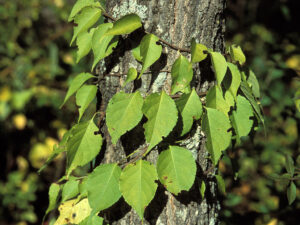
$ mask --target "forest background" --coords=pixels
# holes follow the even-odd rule
[[[60,178],[64,171],[64,157],[59,157],[39,176],[37,172],[51,152],[54,144],[59,142],[66,130],[70,128],[77,115],[75,98],[64,106],[63,110],[59,110],[69,83],[77,73],[89,71],[93,57],[86,57],[76,64],[76,47],[69,47],[72,34],[72,25],[66,22],[74,0],[10,0],[0,0],[0,170],[0,225],[12,225],[41,224],[41,220],[48,205],[48,189],[50,184]],[[220,194],[222,208],[221,219],[223,224],[248,224],[289,225],[298,224],[297,216],[300,212],[300,182],[296,180],[297,196],[293,204],[289,205],[286,192],[287,183],[272,179],[272,174],[285,174],[286,155],[293,157],[296,167],[300,167],[300,132],[300,108],[298,99],[298,111],[295,103],[297,92],[300,87],[300,5],[297,0],[238,0],[227,1],[226,18],[226,43],[240,45],[246,54],[247,62],[256,74],[261,88],[261,103],[265,115],[267,136],[261,130],[242,143],[235,152],[229,153],[233,161],[223,157],[219,169],[225,178],[226,186],[226,194]]]

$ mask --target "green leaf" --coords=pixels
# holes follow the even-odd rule
[[[95,31],[95,28],[92,28],[89,33],[86,31],[79,34],[76,41],[76,45],[78,46],[77,57],[76,62],[77,64],[80,60],[82,58],[87,55],[90,51],[92,47],[92,38]]]
[[[219,191],[224,195],[226,195],[226,189],[225,182],[222,176],[218,175],[215,175],[216,178]]]
[[[207,107],[216,109],[222,112],[228,117],[228,113],[230,109],[230,107],[223,97],[223,94],[221,88],[218,86],[212,86],[207,93],[206,100],[206,105]]]
[[[241,74],[238,67],[234,64],[230,63],[227,63],[231,74],[231,78],[230,82],[229,79],[225,79],[228,77],[225,77],[224,82],[223,82],[226,89],[226,90],[230,92],[236,101],[236,99],[237,93],[240,86],[241,80]],[[226,93],[225,94],[226,96]]]
[[[112,138],[112,143],[115,144],[120,137],[128,131],[135,127],[140,121],[143,115],[142,111],[143,103],[143,99],[139,91],[135,91],[137,92],[129,94],[122,92],[120,92],[114,95],[109,102],[106,112],[106,123],[110,134]]]
[[[194,182],[196,174],[196,164],[192,154],[190,151],[184,148],[176,146],[169,146],[169,149],[161,152],[158,158],[157,165],[157,171],[160,182],[162,183],[167,190],[176,195],[184,190],[188,191],[192,186]]]
[[[169,96],[162,90],[161,94],[155,93],[148,96],[145,100],[142,110],[144,114],[148,120],[144,125],[145,133],[146,140],[149,145],[148,149],[146,153],[147,153],[157,144],[162,140],[162,138],[167,136],[172,130],[175,126],[178,118],[177,111],[175,103],[170,96]]]
[[[183,90],[188,86],[191,81],[193,77],[192,63],[189,62],[187,58],[181,55],[176,59],[176,60],[172,66],[171,72],[172,80],[172,91],[171,93],[172,95],[178,92]]]
[[[227,63],[225,58],[221,53],[217,52],[210,52],[210,54],[212,65],[215,75],[217,82],[218,85],[220,86],[226,73],[227,69]]]
[[[140,17],[138,15],[134,14],[129,14],[124,16],[115,22],[112,28],[108,31],[106,35],[120,35],[129,34],[131,33],[142,26]]]
[[[72,198],[78,195],[79,193],[79,180],[74,180],[76,179],[72,178],[64,184],[62,191],[62,198],[61,202],[63,202]]]
[[[70,45],[72,45],[73,41],[76,39],[79,34],[83,32],[88,30],[91,26],[95,24],[100,17],[101,15],[101,9],[98,8],[86,7],[84,8],[83,8],[80,14],[76,15],[74,20],[77,25],[77,26],[74,27],[74,32]]]
[[[296,108],[300,113],[300,87],[296,92],[294,98],[294,103],[296,107]]]
[[[144,72],[144,71],[160,58],[162,50],[162,46],[161,45],[157,45],[156,42],[159,41],[159,38],[152,34],[146,34],[141,41],[140,46],[140,54],[142,58],[142,69],[140,73],[139,77],[139,79]]]
[[[93,172],[88,176],[87,183],[86,187],[88,192],[88,197],[89,203],[94,212],[98,212],[105,209],[109,207],[119,200],[121,193],[119,189],[119,181],[121,170],[116,163],[112,164],[103,164],[95,168]]]
[[[123,85],[123,87],[128,83],[136,79],[137,77],[137,73],[136,69],[131,67],[132,68],[129,68],[128,72],[127,77]]]
[[[49,204],[45,214],[45,216],[51,211],[56,208],[57,201],[59,196],[60,188],[60,186],[58,184],[54,183],[52,183],[49,189],[48,196],[49,194]]]
[[[206,112],[202,121],[202,128],[206,135],[207,139],[206,143],[206,147],[211,155],[213,164],[217,165],[219,159],[223,151],[230,145],[231,139],[231,132],[228,131],[231,127],[230,123],[229,118],[224,115],[225,114],[221,112],[216,109],[208,108],[206,108]]]
[[[263,125],[264,127],[264,119],[261,113],[261,111],[260,107],[252,94],[251,88],[249,86],[247,82],[243,81],[241,83],[241,90],[252,106],[254,110],[255,114],[258,119]]]
[[[74,18],[83,8],[91,6],[95,7],[100,6],[99,2],[95,2],[94,0],[77,0],[77,1],[74,5],[69,16],[68,21],[69,22],[73,20]]]
[[[255,98],[260,98],[260,89],[258,81],[253,71],[251,70],[250,69],[249,74],[247,81],[252,90],[252,92]]]
[[[96,215],[91,215],[87,217],[84,220],[79,223],[79,225],[102,225],[103,223],[103,218]]]
[[[198,181],[199,191],[202,199],[204,199],[205,196],[206,186],[205,182],[202,180],[201,181],[198,179],[197,178]]]
[[[239,62],[240,65],[242,65],[246,62],[246,58],[240,46],[236,45],[232,45],[229,47],[229,51],[232,61],[235,62]]]
[[[99,61],[112,53],[112,48],[116,46],[117,44],[117,39],[114,38],[114,35],[106,35],[108,30],[114,25],[111,23],[105,23],[98,26],[95,31],[92,40],[92,48],[94,56],[94,59],[92,69],[92,71]]]
[[[60,107],[62,107],[65,103],[86,81],[91,78],[95,78],[96,77],[89,73],[80,73],[73,79],[70,85],[66,95],[64,101]]]
[[[154,166],[148,162],[143,160],[140,160],[134,164],[130,164],[121,172],[119,187],[120,185],[120,190],[125,200],[129,205],[133,207],[142,220],[144,212],[145,209],[154,197],[157,187],[155,180],[157,180],[157,174],[156,170]]]
[[[291,181],[290,184],[287,189],[287,196],[289,204],[290,205],[294,202],[296,198],[296,194],[297,190],[296,185],[295,186],[294,182]]]
[[[253,116],[253,111],[251,105],[247,99],[242,96],[238,95],[237,98],[236,106],[236,110],[232,111],[232,115],[230,117],[231,122],[236,134],[237,143],[240,143],[240,138],[243,136],[247,136],[251,130],[251,129],[253,125],[253,120],[249,118]]]
[[[137,61],[142,62],[142,58],[140,50],[140,45],[138,45],[138,46],[132,49],[131,51],[134,57]]]
[[[197,44],[195,41],[195,39],[192,39],[191,50],[191,61],[192,63],[196,63],[202,61],[207,58],[207,53],[204,53],[204,51],[208,51],[207,47],[205,45],[201,44]]]
[[[192,126],[193,122],[193,120],[197,120],[201,117],[203,109],[202,108],[202,104],[194,88],[190,94],[184,94],[175,102],[179,111],[180,112],[182,117],[183,127],[181,134],[181,136],[182,136],[188,132],[189,132]]]
[[[292,176],[294,176],[294,172],[295,168],[294,167],[294,162],[291,156],[289,155],[285,155],[286,162],[285,163],[285,167],[288,173]]]
[[[95,135],[94,133],[100,129],[95,125],[92,118],[90,121],[83,122],[78,124],[72,133],[73,135],[68,142],[67,147],[68,147],[67,156],[67,176],[78,166],[83,166],[89,162],[94,159],[99,152],[101,148],[102,143],[102,139],[101,135]]]
[[[77,91],[76,96],[76,103],[78,107],[79,105],[79,115],[78,122],[79,122],[83,114],[91,102],[92,102],[96,95],[97,91],[97,86],[95,85],[84,85]]]

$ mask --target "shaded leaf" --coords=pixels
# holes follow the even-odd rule
[[[48,196],[49,194],[49,204],[45,214],[45,216],[51,211],[56,208],[57,201],[59,196],[60,189],[60,185],[56,184],[57,183],[52,183],[49,189]]]
[[[89,73],[80,73],[73,79],[70,85],[66,95],[64,101],[60,107],[62,107],[65,103],[86,81],[91,78],[95,78],[96,77]]]
[[[155,180],[157,180],[157,174],[156,170],[154,166],[148,162],[143,160],[140,160],[134,164],[128,164],[122,172],[120,178],[120,190],[126,202],[131,206],[132,206],[142,220],[145,209],[149,204],[154,197],[157,187]]]
[[[230,69],[231,78],[230,82],[227,81],[226,76],[224,81],[225,82],[223,82],[226,89],[226,90],[230,92],[236,101],[236,99],[237,93],[240,86],[241,80],[241,74],[238,67],[235,65],[231,63],[227,63],[228,65],[229,71]]]
[[[293,184],[295,183],[291,181],[290,184],[287,189],[287,196],[289,204],[290,205],[295,201],[296,197],[296,193],[297,189],[295,184]]]
[[[181,55],[176,59],[176,60],[172,66],[171,72],[172,80],[172,90],[171,94],[174,94],[185,89],[190,83],[193,77],[193,74],[192,65],[188,60],[187,58]]]
[[[285,155],[286,162],[285,163],[285,167],[288,173],[292,176],[294,175],[295,168],[294,167],[294,162],[291,156],[289,155]]]
[[[214,71],[217,82],[218,85],[220,86],[226,73],[227,69],[227,63],[225,58],[221,53],[217,52],[210,52],[210,54],[213,70]]]
[[[147,152],[148,152],[165,137],[170,133],[175,126],[178,118],[177,111],[175,103],[170,96],[169,96],[162,90],[161,94],[155,93],[148,96],[145,100],[142,110],[144,114],[148,120],[144,125],[145,133],[146,140],[149,145]]]
[[[96,95],[97,91],[97,86],[95,85],[84,85],[77,91],[76,96],[76,103],[78,107],[79,105],[79,115],[78,122],[79,122],[83,114],[91,102],[92,102]]]
[[[207,107],[216,109],[222,112],[228,117],[228,113],[230,109],[230,107],[223,97],[223,95],[222,91],[219,86],[212,86],[207,93],[206,100],[206,105]]]
[[[253,71],[251,70],[250,69],[249,74],[247,81],[252,90],[252,92],[255,98],[260,98],[260,90],[259,83]]]
[[[73,135],[69,140],[67,146],[68,147],[67,156],[67,176],[78,166],[83,166],[89,162],[94,159],[99,152],[101,148],[102,143],[102,139],[101,135],[95,135],[94,133],[100,129],[95,125],[92,118],[90,121],[83,122],[78,124],[71,134]]]
[[[130,14],[126,15],[121,18],[114,23],[112,28],[108,31],[106,35],[120,35],[129,34],[131,33],[142,26],[140,17],[138,15],[134,14]]]
[[[221,112],[216,109],[208,108],[206,108],[206,112],[202,121],[202,128],[206,135],[207,139],[206,143],[206,147],[211,155],[212,159],[212,162],[216,165],[223,151],[230,145],[231,139],[231,132],[228,131],[231,127],[230,123],[229,118],[224,115],[225,114]]]
[[[183,127],[181,134],[181,136],[182,136],[188,132],[189,132],[192,126],[193,122],[193,120],[197,120],[201,117],[203,109],[202,108],[202,104],[194,88],[190,94],[184,94],[175,102],[179,111],[180,112],[182,117]]]
[[[219,191],[224,195],[226,195],[226,189],[225,182],[222,176],[218,175],[215,175],[216,178]]]
[[[94,169],[92,173],[88,175],[87,183],[86,187],[88,192],[88,197],[89,203],[94,212],[98,212],[109,207],[119,200],[121,193],[119,189],[119,181],[121,170],[117,164],[102,164]]]
[[[169,146],[169,149],[162,152],[160,154],[157,161],[157,171],[160,182],[162,183],[167,190],[176,195],[184,190],[188,191],[192,186],[194,182],[196,173],[196,164],[192,154],[190,151],[184,148],[176,146]]]
[[[208,51],[207,47],[205,45],[201,44],[197,44],[195,40],[196,39],[192,39],[191,50],[191,61],[192,63],[196,63],[201,61],[205,59],[207,57],[207,53],[204,53],[204,51]]]
[[[107,107],[106,114],[106,123],[110,134],[112,138],[112,143],[115,144],[120,137],[128,131],[135,127],[140,121],[143,115],[142,111],[143,103],[143,99],[139,91],[130,94],[122,92],[116,93],[111,99]]]

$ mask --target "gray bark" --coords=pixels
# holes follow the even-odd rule
[[[115,18],[131,13],[135,13],[141,16],[145,31],[152,33],[174,45],[183,48],[189,48],[191,39],[195,38],[198,43],[202,43],[216,51],[224,52],[224,20],[223,15],[225,4],[225,0],[116,0],[107,2],[107,12]],[[180,144],[192,151],[197,161],[198,166],[196,182],[189,192],[184,192],[175,197],[159,185],[156,195],[145,211],[144,224],[155,224],[174,225],[189,224],[208,225],[218,224],[219,203],[217,198],[216,183],[211,175],[214,171],[207,172],[212,165],[207,158],[208,154],[205,148],[205,138],[199,125],[194,125],[192,133]],[[130,51],[139,43],[144,34],[142,28],[129,36],[121,39],[114,53],[99,65],[99,92],[98,101],[104,111],[108,102],[116,92],[121,90],[121,86],[126,77],[106,76],[101,74],[114,73],[126,73],[131,66],[140,70],[141,66],[133,57]],[[171,78],[169,73],[157,71],[162,70],[171,70],[172,65],[180,53],[163,44],[163,55],[150,69],[153,73],[143,75],[141,80],[127,85],[122,90],[129,92],[139,89],[142,93],[157,92],[163,89],[170,94]],[[145,143],[142,125],[140,125],[122,137],[116,146],[111,144],[109,135],[104,125],[101,130],[104,135],[106,142],[102,151],[105,152],[101,161],[104,163],[120,161],[128,154]],[[102,213],[107,223],[112,224],[141,224],[140,217],[121,199],[119,202]],[[207,59],[194,67],[194,79],[191,84],[200,92],[207,91],[208,87],[215,81]],[[152,150],[147,159],[155,164],[158,152],[166,147],[162,143],[156,149]],[[200,196],[198,183],[203,180],[206,184],[206,192],[204,198]],[[172,132],[169,138],[170,142],[177,132]],[[188,54],[181,53],[188,57]]]

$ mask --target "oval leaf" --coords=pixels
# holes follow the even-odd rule
[[[142,70],[140,73],[139,78],[140,78],[144,71],[160,58],[162,50],[162,46],[161,45],[157,45],[156,42],[159,41],[159,38],[152,34],[146,34],[141,41],[140,46],[140,55],[142,58]]]
[[[101,9],[98,8],[87,7],[83,8],[80,14],[76,15],[74,22],[78,25],[74,27],[74,32],[70,45],[72,45],[73,41],[76,39],[79,34],[83,32],[88,30],[91,26],[95,24],[100,17],[101,15]]]
[[[201,44],[197,44],[194,39],[192,39],[191,50],[191,61],[192,63],[196,63],[201,61],[205,59],[207,57],[207,53],[204,53],[204,51],[208,51],[208,50],[206,46]]]
[[[289,155],[285,155],[285,161],[286,159],[285,166],[285,167],[288,173],[292,176],[294,176],[295,167],[294,166],[294,162],[291,156]]]
[[[61,202],[63,202],[72,198],[76,196],[79,192],[79,180],[75,180],[74,177],[73,178],[66,182],[63,187],[62,192],[62,198]]]
[[[143,103],[143,99],[139,91],[134,92],[136,93],[129,94],[122,92],[120,92],[114,95],[109,102],[106,112],[106,123],[110,134],[112,138],[112,143],[115,144],[120,137],[128,131],[135,127],[140,121],[143,115],[142,111]]]
[[[251,70],[250,69],[249,74],[247,81],[252,90],[252,92],[255,98],[260,98],[260,88],[259,83],[253,71]]]
[[[157,165],[157,171],[160,182],[164,185],[167,190],[176,195],[183,190],[188,191],[192,186],[194,182],[196,173],[196,164],[192,154],[190,151],[184,148],[176,146],[170,146],[168,150],[161,152],[158,158]]]
[[[124,16],[115,22],[112,28],[108,31],[106,35],[120,35],[129,34],[131,33],[142,26],[140,17],[138,15],[134,14],[129,14],[125,16]]]
[[[76,96],[76,103],[78,107],[79,105],[79,117],[78,122],[79,122],[83,114],[89,105],[95,97],[97,92],[97,86],[93,85],[84,85],[77,91]]]
[[[89,203],[94,212],[98,212],[109,207],[119,200],[121,193],[119,189],[119,181],[121,170],[116,164],[102,164],[94,169],[94,171],[89,175],[88,175],[86,188],[88,192],[88,197]]]
[[[201,117],[203,109],[202,108],[202,104],[195,90],[194,88],[190,94],[183,94],[176,102],[177,107],[182,116],[183,128],[181,133],[181,137],[182,136],[188,132],[189,132],[192,126],[193,122],[193,120],[197,120]]]
[[[176,60],[172,66],[171,72],[172,80],[172,90],[171,94],[174,94],[185,89],[189,84],[191,81],[193,77],[193,74],[192,65],[188,60],[188,59],[181,55],[176,59]]]
[[[94,133],[100,129],[95,125],[92,118],[90,121],[83,122],[78,124],[72,132],[72,136],[69,140],[67,144],[68,151],[67,152],[67,176],[78,166],[83,166],[89,162],[94,159],[99,152],[101,148],[102,142],[102,135],[95,135]]]
[[[123,87],[128,83],[136,79],[137,77],[137,70],[134,68],[129,68],[128,72],[127,77],[123,85]]]
[[[156,170],[154,166],[148,162],[143,160],[139,160],[136,164],[130,164],[121,172],[119,187],[120,185],[120,190],[125,200],[129,205],[133,207],[141,219],[143,218],[144,211],[154,197],[157,187],[155,180],[157,180],[157,174]]]
[[[294,202],[296,198],[296,194],[297,190],[296,185],[295,186],[294,182],[291,181],[290,184],[287,189],[287,196],[289,204],[290,205]]]
[[[206,101],[206,105],[207,107],[216,109],[222,112],[228,117],[228,113],[230,109],[230,107],[223,97],[223,95],[222,91],[219,86],[214,86],[210,88],[211,89],[207,92]]]
[[[88,54],[92,47],[92,38],[95,31],[95,30],[93,27],[90,31],[90,32],[85,31],[78,35],[78,37],[76,41],[76,45],[78,46],[77,57],[76,62],[77,64],[80,60],[82,58]]]
[[[206,135],[207,139],[206,143],[206,147],[210,154],[211,154],[213,165],[217,165],[219,159],[223,151],[230,145],[231,137],[231,132],[228,131],[231,127],[229,119],[221,112],[216,109],[208,108],[206,108],[206,112],[204,117],[202,121],[202,128]]]
[[[97,7],[95,6],[100,6],[99,2],[95,2],[94,0],[77,0],[77,1],[74,5],[69,16],[68,21],[68,22],[72,21],[77,14],[84,8],[87,7],[92,6]]]
[[[144,125],[146,141],[150,144],[146,153],[148,152],[165,137],[170,133],[176,124],[178,118],[177,111],[175,103],[170,96],[169,96],[162,90],[161,94],[155,93],[148,96],[145,100],[142,110],[144,114],[148,120]]]
[[[241,65],[242,65],[246,62],[246,58],[240,46],[236,45],[231,45],[229,48],[229,52],[232,60],[233,62],[237,62]]]
[[[241,74],[238,67],[235,65],[231,63],[227,63],[228,65],[229,71],[230,69],[231,78],[230,80],[225,78],[224,82],[223,82],[226,89],[226,90],[230,92],[234,98],[235,100],[236,98],[237,92],[240,86],[241,80]]]
[[[215,75],[217,82],[218,85],[220,86],[226,73],[227,69],[227,63],[225,58],[221,53],[217,52],[210,52],[210,54],[212,65]]]

